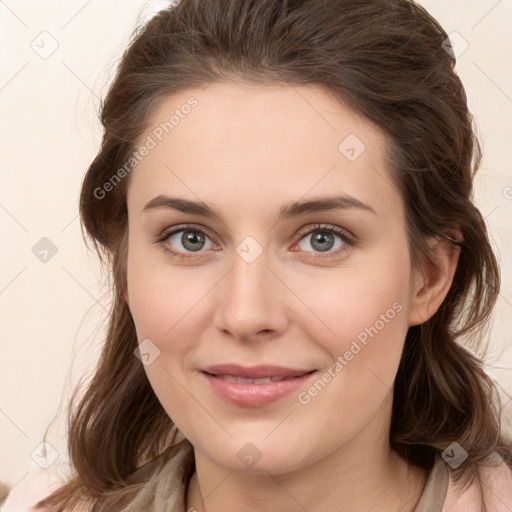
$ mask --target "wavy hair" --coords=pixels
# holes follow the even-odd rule
[[[340,100],[383,129],[387,136],[391,175],[404,200],[411,262],[416,266],[422,257],[431,258],[425,238],[432,236],[445,237],[462,248],[450,291],[436,313],[425,324],[409,327],[395,383],[389,445],[411,463],[431,470],[436,456],[455,440],[469,453],[466,462],[453,471],[457,482],[468,484],[479,477],[478,466],[489,463],[491,453],[498,452],[510,465],[512,447],[500,431],[500,399],[494,382],[486,375],[478,350],[500,290],[500,270],[481,214],[473,201],[473,180],[482,156],[463,86],[454,69],[456,60],[448,45],[448,34],[424,8],[410,0],[181,0],[153,16],[135,31],[100,109],[104,132],[100,150],[86,172],[81,188],[80,209],[82,232],[111,272],[114,297],[105,342],[95,374],[80,400],[75,393],[68,409],[68,447],[74,474],[68,483],[39,504],[70,511],[81,501],[95,502],[127,491],[130,476],[144,460],[152,460],[176,440],[177,429],[160,404],[139,361],[132,354],[138,343],[132,317],[123,297],[126,288],[127,226],[126,194],[130,175],[120,181],[103,201],[97,192],[128,161],[160,100],[178,91],[232,78],[262,84],[316,84],[332,92]],[[462,234],[459,242],[446,234],[455,227]]]

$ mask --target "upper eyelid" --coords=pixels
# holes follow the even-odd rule
[[[212,238],[211,234],[210,236],[211,231],[207,228],[203,226],[199,225],[191,224],[184,224],[182,225],[178,225],[167,228],[162,231],[158,238],[160,240],[168,238],[170,236],[179,232],[189,230],[194,231],[198,231],[202,232]]]

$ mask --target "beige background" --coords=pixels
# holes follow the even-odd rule
[[[2,357],[0,361],[0,479],[15,485],[26,480],[30,470],[40,470],[30,455],[40,444],[46,428],[59,411],[73,386],[87,368],[93,368],[107,315],[110,295],[101,285],[101,277],[94,253],[89,253],[82,242],[78,218],[78,197],[81,180],[99,145],[101,134],[97,117],[98,105],[134,26],[167,3],[161,1],[145,2],[113,0],[45,1],[44,6],[36,0],[0,1],[0,110],[0,160],[1,164],[0,215],[2,258],[0,268],[0,292]],[[471,109],[475,115],[485,155],[477,185],[477,200],[487,222],[502,265],[503,287],[494,318],[488,359],[503,368],[492,368],[491,375],[512,394],[512,352],[510,338],[512,327],[512,78],[510,59],[512,52],[512,2],[508,0],[450,0],[425,0],[421,2],[449,32],[457,31],[470,46],[459,58],[457,69],[466,87]],[[61,414],[53,424],[48,439],[62,462],[66,458]],[[58,251],[44,264],[31,250],[44,236],[51,240]],[[505,409],[510,420],[512,401]]]

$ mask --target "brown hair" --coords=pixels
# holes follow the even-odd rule
[[[425,238],[431,235],[447,238],[449,230],[457,227],[461,234],[459,263],[451,287],[439,310],[424,324],[409,328],[395,384],[389,445],[410,462],[430,470],[435,457],[455,440],[469,453],[466,462],[454,471],[456,478],[470,484],[478,474],[478,465],[489,463],[489,455],[496,451],[510,463],[512,448],[501,434],[498,392],[475,354],[498,296],[500,281],[499,268],[488,239],[485,222],[473,201],[473,178],[482,157],[463,86],[454,70],[455,56],[445,50],[448,35],[426,10],[411,0],[183,0],[158,13],[136,32],[125,53],[100,111],[104,134],[100,150],[85,175],[80,196],[80,219],[99,256],[112,269],[114,298],[106,340],[95,376],[80,400],[71,400],[68,424],[69,455],[76,473],[71,481],[41,504],[70,508],[81,499],[96,501],[126,489],[128,476],[144,461],[154,458],[175,439],[176,429],[152,390],[141,364],[132,354],[138,344],[134,324],[123,296],[126,288],[127,224],[126,193],[130,176],[121,180],[103,201],[95,194],[130,158],[154,108],[163,97],[186,88],[204,86],[213,81],[239,79],[266,84],[315,84],[322,86],[384,130],[389,140],[389,162],[395,183],[404,198],[411,258],[414,265],[429,254]]]

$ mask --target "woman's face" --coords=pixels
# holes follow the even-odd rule
[[[164,409],[202,457],[231,470],[287,472],[344,449],[373,450],[376,440],[385,440],[391,411],[392,388],[408,326],[420,323],[414,303],[416,283],[409,256],[403,205],[385,164],[385,140],[382,131],[316,86],[260,86],[215,82],[202,91],[193,88],[162,100],[141,140],[140,161],[132,171],[128,194],[129,232],[127,301],[133,316],[147,376]],[[281,381],[254,383],[238,380],[234,376],[275,377]],[[250,373],[234,368],[210,368],[225,364],[240,365]],[[280,366],[258,372],[256,366]]]

